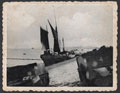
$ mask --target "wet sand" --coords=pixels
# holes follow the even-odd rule
[[[75,58],[73,59],[72,59],[59,63],[46,67],[47,71],[48,69],[50,80],[50,86],[67,86],[71,85],[72,86],[71,84],[76,82],[76,84],[80,81],[79,76],[77,69],[78,68],[77,63]]]

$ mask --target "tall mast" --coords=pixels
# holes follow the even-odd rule
[[[60,53],[60,49],[58,39],[58,35],[57,30],[54,29],[48,19],[48,22],[50,26],[53,36],[54,40],[54,52],[56,52]]]
[[[56,28],[57,28],[57,24],[56,15],[55,16],[56,12],[55,14],[55,8],[53,4],[54,14],[55,22]],[[56,30],[57,30],[57,29],[56,29]]]
[[[64,40],[64,38],[62,38],[63,46],[63,53],[65,51]]]

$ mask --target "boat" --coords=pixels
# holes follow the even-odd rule
[[[81,55],[77,56],[76,59],[78,67],[78,74],[79,72],[80,81],[83,87],[84,86],[97,86],[101,87],[105,86],[106,87],[113,86],[113,49],[112,47],[108,47],[102,46],[101,48],[97,50],[97,49],[92,50],[94,51],[90,51]]]
[[[47,70],[46,71],[44,63],[34,62],[30,64],[31,63],[26,63],[26,66],[25,64],[21,65],[21,63],[17,62],[16,61],[17,65],[16,66],[8,67],[7,68],[7,86],[48,86],[49,84],[49,74]]]
[[[70,57],[72,56],[71,55],[70,52],[65,50],[64,43],[64,38],[62,38],[63,46],[63,51],[61,51],[59,44],[58,40],[59,41],[58,37],[57,24],[55,28],[55,30],[48,19],[48,23],[51,29],[54,40],[54,45],[53,50],[50,50],[48,36],[48,30],[46,29],[42,29],[44,28],[40,27],[40,36],[41,36],[40,40],[44,48],[44,54],[43,54],[40,56],[43,61],[44,61],[45,65],[46,66],[47,66],[61,62],[65,61],[63,60],[68,60],[72,58],[75,56]]]

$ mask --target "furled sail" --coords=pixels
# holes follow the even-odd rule
[[[41,42],[44,48],[47,50],[49,49],[49,45],[48,36],[48,31],[47,31],[41,27],[40,28],[41,33],[40,31],[41,38]]]
[[[54,29],[48,19],[48,22],[52,31],[52,32],[54,39],[54,52],[56,52],[60,53],[60,49],[58,41],[58,37],[57,26],[56,27],[55,29]]]

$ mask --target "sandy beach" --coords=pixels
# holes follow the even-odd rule
[[[50,79],[50,86],[68,86],[75,82],[76,82],[80,81],[79,76],[77,69],[77,67],[78,69],[77,64],[75,57],[74,59],[72,59],[56,64],[54,64],[45,68],[48,70]]]

